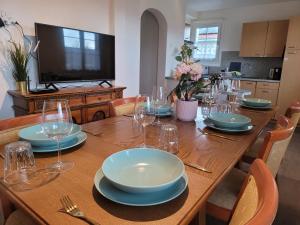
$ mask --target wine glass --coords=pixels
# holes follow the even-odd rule
[[[151,124],[155,121],[155,111],[156,113],[155,105],[149,96],[147,96],[143,95],[138,98],[141,99],[141,98],[145,101],[136,105],[134,119],[142,126],[143,130],[143,142],[142,147],[146,147],[146,127]]]
[[[154,86],[155,91],[155,95],[153,97],[155,108],[156,109],[157,121],[156,120],[155,125],[160,125],[163,123],[160,120],[159,114],[160,112],[160,107],[164,107],[166,104],[166,97],[164,89],[165,88],[161,86],[157,88],[155,87]]]
[[[43,107],[42,122],[42,126],[43,132],[48,138],[56,141],[58,153],[57,162],[48,166],[54,169],[59,172],[64,172],[71,169],[74,165],[74,162],[66,161],[61,161],[61,154],[60,141],[71,133],[73,128],[73,125],[71,113],[67,100],[59,100],[53,99],[55,100],[50,100],[44,101]]]

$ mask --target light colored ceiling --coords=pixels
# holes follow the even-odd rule
[[[204,11],[217,10],[222,9],[235,8],[254,5],[265,4],[279,2],[283,2],[292,1],[290,0],[187,0],[187,11],[188,13],[192,13]]]

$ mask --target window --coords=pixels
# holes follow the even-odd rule
[[[208,26],[200,26],[196,27],[195,32],[195,41],[194,43],[197,48],[194,52],[193,58],[198,59],[199,59],[204,62],[218,62],[219,58],[220,38],[220,25],[212,25]]]

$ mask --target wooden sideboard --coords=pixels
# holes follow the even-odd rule
[[[18,91],[9,90],[8,94],[12,96],[13,100],[13,108],[16,116],[26,115],[30,114],[41,113],[43,105],[44,100],[51,99],[56,99],[61,98],[69,100],[69,104],[71,109],[74,122],[80,124],[103,119],[109,117],[109,102],[114,99],[123,97],[123,91],[127,87],[115,87],[105,88],[98,86],[93,86],[91,87],[65,88],[58,91],[59,92],[44,94],[22,94]]]

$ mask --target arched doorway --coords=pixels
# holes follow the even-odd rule
[[[151,95],[152,93],[153,86],[163,86],[164,82],[165,73],[166,53],[167,31],[167,25],[166,20],[162,14],[162,13],[155,9],[148,9],[142,14],[141,21],[141,34],[140,57],[140,84],[139,93]]]

